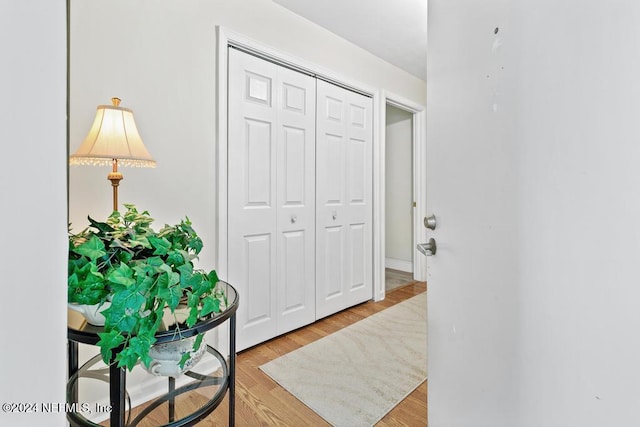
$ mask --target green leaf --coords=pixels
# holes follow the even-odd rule
[[[197,335],[193,345],[191,351],[183,353],[179,363],[180,368],[183,369],[186,362],[190,359],[191,359],[191,352],[196,352],[200,347],[202,343],[204,336],[205,335],[201,333]]]
[[[180,274],[180,278],[181,288],[185,289],[192,286],[191,280],[193,279],[193,266],[190,262],[185,264],[181,265],[176,268]]]
[[[191,307],[188,318],[187,317],[186,323],[188,327],[192,327],[193,326],[197,323],[198,317],[198,310],[197,306],[195,307]]]
[[[173,286],[179,284],[180,280],[180,275],[177,273],[173,271],[171,271],[166,273],[169,279],[169,286]]]
[[[94,235],[89,239],[89,240],[77,247],[73,249],[73,253],[74,252],[87,257],[92,261],[105,256],[107,253],[104,244],[100,238]]]
[[[216,313],[220,311],[220,301],[212,296],[208,296],[202,299],[202,307],[200,315],[203,317],[211,313]]]
[[[100,273],[96,264],[91,262],[89,262],[79,267],[74,268],[72,274],[76,274],[80,283],[100,283],[104,281],[104,276]]]
[[[102,312],[106,319],[105,326],[116,329],[126,333],[132,333],[136,327],[137,323],[140,319],[140,311],[144,309],[144,305],[146,300],[138,291],[135,287],[131,287],[114,294],[110,307]]]
[[[112,283],[122,285],[126,287],[133,286],[137,281],[133,278],[134,272],[127,264],[121,263],[118,267],[109,273],[107,280]]]
[[[151,257],[147,258],[146,263],[151,266],[156,267],[160,267],[166,264],[164,262],[161,257],[155,256],[153,257]]]
[[[68,301],[72,303],[91,305],[97,304],[105,300],[107,293],[104,289],[99,288],[86,288],[82,289],[78,288],[70,288],[68,294]]]
[[[95,228],[99,231],[99,234],[104,235],[113,231],[114,231],[113,227],[111,227],[108,223],[98,222],[94,220],[89,216],[88,215],[88,220],[91,226]]]
[[[151,249],[151,245],[148,238],[143,236],[138,236],[135,238],[130,238],[129,243],[132,248],[137,247],[139,247]]]
[[[135,273],[135,276],[140,277],[149,276],[154,277],[157,273],[157,268],[148,264],[145,259],[136,263],[133,269]]]
[[[148,240],[151,245],[154,249],[154,255],[166,255],[171,248],[171,242],[164,237],[160,238],[153,236],[149,236]]]
[[[212,270],[207,276],[209,281],[214,285],[218,283],[219,281],[219,279],[216,271],[214,270]]]
[[[191,356],[190,352],[187,352],[183,353],[179,362],[178,362],[180,369],[183,369],[186,363],[191,357]]]
[[[213,283],[209,280],[208,276],[203,273],[205,272],[200,271],[196,271],[193,278],[192,283],[193,292],[200,297],[211,293],[211,292],[215,286],[215,283]]]
[[[126,368],[130,371],[132,371],[136,364],[140,356],[130,347],[126,347],[118,353],[115,360],[118,362],[118,368]]]
[[[159,306],[155,311],[151,312],[139,326],[138,331],[138,336],[145,336],[149,337],[152,341],[152,343],[155,342],[154,336],[157,331],[161,325],[164,312],[164,308]]]
[[[199,237],[195,237],[189,240],[188,246],[195,251],[196,255],[200,253],[203,247],[203,243],[201,239]]]
[[[168,256],[166,260],[166,263],[170,265],[177,266],[175,267],[180,266],[184,264],[188,258],[185,258],[183,254],[181,253],[185,251],[172,251]]]
[[[210,292],[213,287],[208,280],[205,274],[201,271],[195,271],[190,281],[190,283],[193,289],[194,293],[198,295],[199,297],[205,294]]]
[[[97,333],[100,338],[97,344],[100,348],[101,353],[103,361],[107,364],[111,363],[110,362],[112,350],[116,349],[118,347],[123,343],[125,339],[117,330],[112,330],[108,332]]]
[[[72,266],[72,271],[68,278],[68,301],[73,303],[93,305],[104,301],[108,293],[103,276],[98,270],[97,266],[93,263],[88,263],[79,268],[75,265]]]
[[[199,334],[198,334],[192,348],[192,351],[197,351],[200,347],[202,343],[204,336],[205,335],[201,333]]]
[[[125,204],[126,209],[127,209],[123,217],[126,223],[127,222],[134,222],[139,216],[139,214],[135,205],[129,204]]]
[[[119,261],[122,263],[128,264],[133,258],[134,254],[131,251],[127,250],[120,250],[122,251],[118,251],[117,261]]]
[[[197,307],[199,304],[200,299],[198,295],[194,293],[190,292],[188,292],[187,295],[188,300],[187,303],[189,307]]]
[[[137,336],[132,338],[129,342],[129,347],[132,353],[136,355],[136,360],[134,364],[136,363],[138,358],[148,367],[151,362],[151,358],[148,353],[155,339],[152,341],[151,337],[145,336]]]
[[[160,288],[158,292],[158,297],[166,301],[167,304],[172,312],[176,309],[180,301],[182,295],[182,291],[179,286],[173,286],[169,287]]]

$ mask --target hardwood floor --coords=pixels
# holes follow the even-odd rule
[[[412,282],[387,293],[385,300],[376,303],[370,301],[345,310],[300,329],[291,332],[239,353],[237,357],[236,388],[236,425],[240,427],[269,426],[330,426],[323,419],[258,369],[260,365],[323,337],[349,325],[425,291],[427,285],[423,282]],[[427,382],[421,385],[383,418],[377,425],[381,427],[392,426],[408,426],[415,427],[427,425]],[[225,399],[215,411],[197,426],[228,426],[228,398]],[[202,405],[202,400],[197,393],[192,393],[176,402],[176,407],[187,412],[190,407]],[[153,415],[157,418],[149,418],[147,426],[156,426],[167,422],[158,409]]]
[[[394,269],[386,268],[385,271],[385,287],[386,293],[398,287],[400,287],[414,281],[413,278],[413,273],[406,272]]]

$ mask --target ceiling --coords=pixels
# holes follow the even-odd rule
[[[394,65],[421,79],[426,80],[427,24],[427,4],[425,0],[273,0],[276,3],[330,31]]]

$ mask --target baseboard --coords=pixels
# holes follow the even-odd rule
[[[401,260],[390,258],[385,258],[385,268],[388,268],[411,273],[413,272],[413,263],[410,261]]]

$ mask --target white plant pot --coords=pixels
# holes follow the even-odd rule
[[[148,372],[156,376],[166,376],[177,377],[183,373],[193,368],[200,360],[203,356],[206,349],[206,345],[204,337],[198,349],[194,351],[193,348],[196,336],[180,340],[152,345],[148,355],[153,359],[148,368],[141,364]],[[178,365],[182,357],[187,352],[191,353],[191,357],[182,368]]]
[[[105,316],[100,312],[106,309],[112,304],[108,301],[101,304],[88,305],[72,303],[68,303],[68,307],[82,314],[85,318],[89,324],[96,326],[104,326],[105,322]]]

